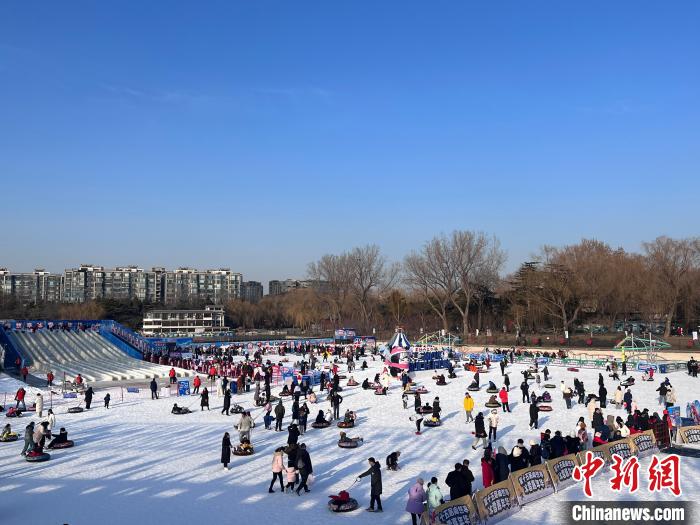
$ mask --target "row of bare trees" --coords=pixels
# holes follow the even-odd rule
[[[401,263],[389,262],[376,245],[369,245],[338,254],[327,254],[309,265],[309,277],[319,284],[316,288],[296,291],[277,297],[266,297],[258,306],[235,301],[228,305],[228,313],[235,323],[247,327],[293,326],[305,330],[349,326],[368,332],[373,328],[386,331],[398,323],[416,330],[457,330],[465,334],[492,329],[534,333],[549,330],[562,333],[584,322],[601,324],[611,329],[620,321],[643,321],[648,326],[663,324],[665,335],[669,335],[676,321],[687,327],[696,326],[700,300],[700,238],[676,239],[661,237],[643,244],[641,253],[631,253],[596,240],[588,240],[562,247],[545,246],[511,275],[502,275],[506,256],[498,239],[482,232],[456,231],[448,235],[438,235],[407,255]]]

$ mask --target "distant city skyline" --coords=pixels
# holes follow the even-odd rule
[[[26,272],[38,266],[57,273],[85,262],[106,265],[228,267],[255,281],[306,277],[306,265],[324,255],[375,242],[390,261],[398,261],[436,234],[475,229],[497,236],[508,255],[506,270],[511,272],[544,244],[560,246],[591,237],[633,251],[661,234],[679,238],[697,235],[700,116],[700,39],[697,34],[700,3],[682,0],[670,7],[630,2],[572,4],[559,2],[456,3],[354,2],[350,4],[291,2],[264,4],[245,2],[148,4],[129,0],[112,5],[87,2],[4,5],[0,24],[0,226],[0,265]]]

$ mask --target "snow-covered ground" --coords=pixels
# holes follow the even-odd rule
[[[437,476],[444,494],[450,493],[443,481],[455,463],[469,458],[476,478],[475,488],[481,488],[480,450],[471,450],[473,423],[465,424],[461,401],[473,374],[458,370],[458,377],[442,388],[434,385],[431,372],[418,372],[416,381],[429,389],[422,402],[431,402],[438,394],[443,408],[443,427],[426,429],[419,437],[408,418],[414,411],[403,409],[398,381],[384,398],[358,387],[344,388],[341,412],[348,408],[357,411],[359,422],[349,435],[362,435],[365,444],[351,451],[337,447],[338,429],[334,426],[323,430],[311,429],[300,439],[310,450],[316,480],[306,495],[268,493],[272,452],[286,443],[287,433],[264,430],[261,414],[252,433],[256,454],[250,457],[232,457],[231,471],[224,471],[219,461],[223,431],[232,432],[232,442],[238,438],[233,428],[239,417],[220,415],[222,400],[213,395],[210,411],[200,412],[197,397],[151,401],[147,394],[122,394],[121,388],[111,388],[112,404],[109,410],[102,408],[105,389],[97,391],[90,412],[67,414],[66,409],[77,401],[53,398],[58,426],[65,426],[76,443],[75,448],[51,452],[51,461],[30,465],[19,454],[23,442],[0,443],[0,515],[5,525],[39,522],[80,524],[167,523],[196,523],[206,519],[234,523],[327,523],[328,519],[346,522],[382,524],[410,523],[410,515],[405,512],[406,491],[416,478]],[[356,476],[367,468],[367,458],[372,455],[384,464],[385,457],[394,450],[401,450],[400,472],[383,471],[383,514],[370,514],[360,509],[350,514],[329,514],[326,496],[347,488],[364,508],[369,502],[369,478],[353,485]],[[501,414],[498,444],[510,449],[518,438],[539,440],[539,431],[528,430],[528,405],[520,402],[521,365],[510,366],[512,414]],[[557,501],[584,499],[581,484],[524,507],[508,523],[537,524],[557,522]],[[553,412],[540,414],[541,429],[571,431],[580,416],[589,417],[583,405],[567,411],[558,389],[553,393]],[[683,500],[700,495],[700,460],[683,458],[682,471]],[[699,397],[699,380],[680,372],[670,375],[681,407]],[[637,384],[631,389],[640,408],[660,409],[655,391],[659,383],[641,383],[636,372]],[[614,495],[608,490],[609,476],[603,473],[593,481],[596,500],[633,499],[628,495]],[[490,373],[482,375],[482,391],[473,393],[478,410],[489,397],[485,391],[489,378],[501,385],[500,371],[495,366]],[[577,374],[590,392],[597,392],[597,370],[582,370]],[[564,380],[572,386],[574,374],[558,367],[550,367],[555,385]],[[26,414],[20,419],[6,419],[20,435],[34,415]],[[178,417],[170,414],[173,401],[196,410],[193,414]],[[381,370],[381,363],[369,361],[370,369],[353,375],[359,382]],[[671,499],[668,494],[649,495],[644,482],[634,499]],[[16,390],[17,381],[0,375],[0,392]],[[253,407],[252,392],[232,399],[247,408]],[[312,405],[311,422],[319,408],[330,408],[323,395],[317,407]],[[286,426],[289,422],[291,400],[287,399]],[[613,392],[613,383],[605,374],[608,391]],[[604,413],[625,415],[612,407]],[[641,475],[649,460],[643,460]],[[262,409],[253,409],[254,417]]]

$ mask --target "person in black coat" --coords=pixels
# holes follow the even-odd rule
[[[156,381],[154,377],[149,384],[150,388],[152,399],[158,399],[158,394],[157,392],[158,386]]]
[[[504,384],[506,388],[506,391],[509,391],[510,384],[510,380],[508,374],[505,374],[504,379]]]
[[[226,389],[224,395],[222,414],[230,415],[229,413],[231,402],[231,393],[229,389]]]
[[[291,416],[293,421],[298,421],[299,419],[299,404],[298,399],[295,399],[295,400],[292,405],[292,409],[291,407],[292,412]]]
[[[521,384],[520,388],[522,392],[522,402],[525,403],[529,403],[530,399],[529,398],[529,386],[526,379]]]
[[[231,443],[229,433],[225,431],[222,441],[221,462],[224,466],[224,470],[229,470],[228,464],[230,463],[231,453]]]
[[[370,476],[370,504],[367,510],[371,512],[375,512],[375,502],[377,506],[376,512],[383,512],[381,500],[382,488],[382,483],[380,467],[379,463],[372,456],[368,460],[370,466],[367,470],[358,476],[357,481],[360,481],[362,477]]]
[[[607,402],[607,390],[603,384],[599,388],[599,397],[600,407],[602,408],[606,408]]]
[[[390,470],[397,471],[399,468],[398,463],[398,459],[400,455],[400,451],[394,451],[387,456],[386,461],[387,469]]]
[[[474,420],[475,430],[475,441],[472,446],[472,449],[476,450],[476,444],[482,440],[485,448],[487,444],[487,436],[483,414],[479,412]]]
[[[580,449],[580,440],[576,434],[572,431],[565,439],[567,451],[568,454],[578,453]]]
[[[467,494],[465,484],[465,478],[462,473],[462,464],[456,463],[453,471],[449,472],[445,480],[445,484],[450,488],[450,499],[454,500]]]
[[[509,464],[509,458],[507,453],[505,449],[501,445],[498,449],[495,460],[495,469],[494,467],[495,481],[497,483],[503,481],[507,479],[510,473]]]
[[[206,405],[207,410],[209,410],[209,393],[206,387],[205,387],[201,393],[200,396],[201,398],[200,403],[201,409],[203,412],[203,410]]]
[[[529,425],[530,429],[538,429],[538,421],[540,409],[534,401],[529,407],[530,423]]]
[[[300,495],[301,488],[303,488],[305,493],[310,492],[307,485],[308,478],[313,472],[312,464],[310,456],[306,449],[306,445],[302,443],[299,448],[296,457],[297,466],[301,479],[298,487],[296,491],[297,495]]]
[[[433,406],[432,417],[439,420],[440,418],[440,414],[441,410],[439,402],[439,397],[434,398]]]
[[[94,393],[94,392],[91,386],[90,385],[85,392],[85,403],[86,409],[90,409],[91,403]]]
[[[542,459],[541,456],[541,447],[534,440],[530,440],[530,445],[529,458],[530,466],[538,465],[541,464]]]
[[[464,483],[465,491],[466,495],[472,495],[472,484],[475,478],[473,474],[469,468],[469,460],[464,459],[462,464],[461,473],[464,479]]]
[[[551,450],[551,454],[550,459],[554,459],[563,456],[566,447],[566,443],[561,435],[561,432],[557,430],[554,437],[551,438],[550,442]]]
[[[288,437],[287,441],[288,445],[297,444],[300,433],[298,426],[293,423],[288,427]]]

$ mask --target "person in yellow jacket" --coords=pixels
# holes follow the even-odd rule
[[[472,412],[474,408],[474,400],[467,391],[463,403],[464,409],[466,413],[466,422],[468,423],[474,420],[473,415],[472,417]]]

